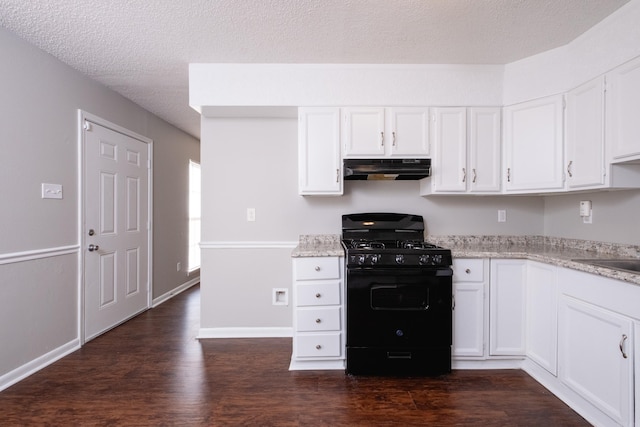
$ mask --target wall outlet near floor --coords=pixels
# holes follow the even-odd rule
[[[275,305],[279,305],[288,306],[288,289],[286,288],[273,288],[272,297],[272,304]]]
[[[247,208],[247,212],[246,215],[247,221],[252,222],[254,222],[256,219],[256,212],[255,208]]]
[[[507,221],[506,216],[506,210],[498,210],[498,222],[505,222]]]

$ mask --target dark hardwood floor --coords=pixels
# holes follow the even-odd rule
[[[338,371],[288,371],[292,339],[216,339],[197,341],[195,337],[199,326],[199,289],[195,287],[86,344],[83,348],[0,393],[0,426],[240,426],[440,426],[460,425],[507,426],[583,426],[589,424],[525,373],[515,370],[489,371],[455,371],[450,375],[434,378],[399,378],[353,377]]]

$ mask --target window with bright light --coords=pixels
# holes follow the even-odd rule
[[[200,243],[201,225],[201,173],[200,164],[190,160],[189,165],[189,230],[188,271],[190,272],[200,268],[201,259],[199,243]]]

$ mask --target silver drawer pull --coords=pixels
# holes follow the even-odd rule
[[[467,268],[465,271],[466,274],[470,274],[471,272],[471,270]]]
[[[629,358],[624,350],[624,344],[627,339],[628,338],[626,334],[623,334],[619,345],[620,352],[621,352],[624,359]]]
[[[321,267],[320,269],[320,266],[315,266],[315,271],[320,271]]]
[[[317,298],[321,298],[322,295],[320,293],[316,293],[315,296]]]
[[[321,323],[321,319],[319,318],[318,318],[314,321],[318,324]]]
[[[322,346],[319,344],[314,347],[318,350],[322,349]]]

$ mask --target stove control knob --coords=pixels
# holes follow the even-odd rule
[[[438,254],[432,256],[434,264],[438,265],[442,263],[442,255]]]
[[[422,265],[427,265],[429,261],[429,255],[421,255],[419,259],[419,264]]]
[[[362,255],[358,255],[356,261],[358,265],[360,265],[364,264],[365,260],[365,255],[361,254]]]
[[[371,255],[370,260],[371,264],[374,265],[378,263],[380,259],[381,256],[378,254],[373,254],[375,255]]]
[[[395,256],[395,260],[397,264],[404,264],[405,261],[404,256],[405,255],[399,254]]]

